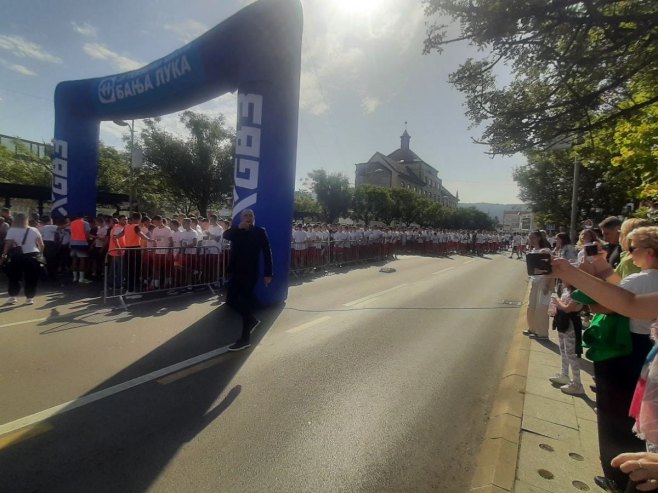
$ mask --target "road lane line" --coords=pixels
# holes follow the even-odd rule
[[[166,385],[187,377],[218,364],[224,359],[219,356],[218,357],[208,360],[193,366],[169,375],[163,378],[157,380],[158,384]]]
[[[408,285],[405,283],[389,289],[381,291],[353,301],[344,304],[343,306],[348,306],[348,307],[356,305],[375,298],[381,295],[394,291]]]
[[[463,265],[465,265],[469,264],[473,262],[475,262],[479,259],[474,259],[470,260],[466,262],[465,261]]]
[[[284,332],[291,333],[297,333],[307,329],[325,322],[331,320],[331,316],[325,316],[305,323],[290,329],[289,329]]]
[[[456,268],[454,267],[449,267],[444,269],[443,269],[433,273],[431,274],[434,275],[440,274],[454,269]]]
[[[39,423],[34,425],[12,432],[0,437],[0,450],[34,437],[45,433],[53,429],[52,425],[48,423]]]
[[[154,380],[215,357],[228,352],[228,345],[217,349],[188,359],[161,369],[136,378],[81,397],[19,419],[0,425],[0,436],[43,421],[60,413],[64,413],[111,396],[145,383]]]
[[[33,319],[4,324],[0,325],[0,328],[5,328],[20,325],[31,323],[40,322],[48,320],[47,316],[46,318]]]

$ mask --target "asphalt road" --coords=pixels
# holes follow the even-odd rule
[[[220,301],[203,294],[136,305],[128,313],[100,307],[92,300],[63,304],[56,294],[41,299],[34,308],[20,307],[0,314],[0,492],[44,491],[89,492],[245,492],[426,491],[457,492],[467,490],[489,409],[526,287],[525,265],[500,255],[489,259],[462,257],[447,259],[404,257],[389,264],[396,272],[380,273],[381,265],[363,267],[292,286],[286,306],[263,310],[252,348],[239,354],[223,352],[238,334],[238,319]]]

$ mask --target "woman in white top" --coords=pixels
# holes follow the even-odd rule
[[[524,332],[524,334],[540,339],[547,339],[549,322],[548,311],[548,305],[550,301],[551,289],[553,285],[553,280],[544,275],[534,275],[530,276],[531,284],[531,289],[528,300],[527,315],[527,321],[528,327]],[[534,231],[529,235],[528,240],[529,245],[532,252],[550,253],[550,244],[540,231]]]
[[[26,304],[33,304],[40,273],[40,264],[36,256],[44,250],[44,244],[40,233],[35,227],[28,227],[26,215],[20,213],[15,216],[12,227],[8,230],[2,254],[1,262],[5,269],[9,281],[8,286],[9,299],[6,304],[15,305],[21,288],[21,280],[24,280],[25,286]],[[10,250],[15,247],[20,247],[22,254],[9,256]]]

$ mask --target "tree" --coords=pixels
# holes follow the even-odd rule
[[[652,106],[629,118],[617,121],[615,125],[595,131],[590,138],[577,148],[578,157],[585,162],[594,161],[610,164],[617,174],[623,174],[632,178],[626,181],[634,188],[630,191],[630,197],[636,201],[647,200],[656,201],[658,197],[658,106]]]
[[[49,156],[41,158],[33,154],[23,145],[18,140],[16,143],[16,150],[13,152],[0,144],[0,182],[15,184],[33,185],[50,187],[52,182],[51,163]]]
[[[143,173],[150,172],[149,165],[156,167],[161,174],[167,188],[179,197],[178,203],[184,205],[187,199],[205,217],[209,206],[223,204],[229,200],[233,185],[234,149],[234,133],[225,126],[225,120],[223,114],[213,118],[187,110],[181,115],[180,119],[190,133],[190,137],[186,140],[168,133],[160,128],[158,120],[145,120],[146,128],[142,133],[146,167]]]
[[[441,51],[448,43],[463,41],[491,54],[479,60],[468,58],[449,79],[466,97],[467,115],[475,125],[486,124],[480,142],[488,145],[492,154],[509,154],[538,147],[570,135],[580,135],[631,117],[658,103],[658,3],[653,0],[546,0],[542,1],[512,0],[425,0],[426,15],[446,15],[461,23],[461,34],[454,37],[448,37],[448,26],[434,22],[429,24],[424,52]],[[498,87],[495,72],[499,65],[511,70],[514,80],[505,87]],[[632,96],[640,90],[645,94],[641,99]]]
[[[351,204],[352,196],[352,190],[350,186],[348,177],[340,173],[327,174],[325,170],[319,169],[311,172],[308,176],[311,181],[310,185],[316,196],[325,217],[326,222],[333,223],[348,212]]]
[[[443,206],[437,202],[432,201],[425,197],[417,196],[416,200],[417,206],[417,219],[414,221],[423,227],[441,227],[445,219],[445,215]]]
[[[305,215],[313,215],[320,214],[321,210],[320,206],[316,200],[312,197],[310,193],[302,191],[297,191],[295,194],[295,199],[294,210],[296,214]]]
[[[568,226],[570,221],[573,180],[573,165],[574,155],[563,150],[553,152],[533,152],[527,154],[528,162],[514,171],[513,176],[519,187],[521,200],[529,204],[534,212],[538,213],[538,223],[553,223],[557,225]],[[633,190],[639,182],[637,177],[630,174],[624,169],[612,167],[602,162],[582,162],[578,191],[578,221],[590,218],[596,222],[612,214],[620,214],[625,204],[629,202]]]
[[[355,188],[352,203],[352,215],[354,219],[361,221],[367,226],[374,220],[380,220],[388,225],[391,220],[391,210],[393,205],[393,201],[391,197],[390,189],[386,188],[369,185],[362,185]]]
[[[396,188],[391,190],[391,195],[393,203],[392,208],[392,213],[393,219],[406,225],[416,222],[418,215],[418,195],[410,190],[406,189]]]

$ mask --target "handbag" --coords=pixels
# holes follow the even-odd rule
[[[16,245],[8,250],[7,255],[8,262],[14,261],[23,256],[24,255],[22,247],[25,243],[29,230],[29,228],[26,228],[26,232],[20,245]]]

